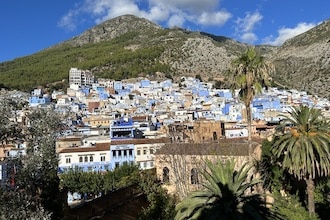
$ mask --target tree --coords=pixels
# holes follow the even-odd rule
[[[285,116],[280,126],[285,128],[285,125],[290,125],[289,129],[283,129],[281,134],[276,136],[272,149],[276,157],[281,162],[282,167],[299,179],[305,181],[307,185],[308,205],[308,209],[311,217],[315,214],[314,193],[315,186],[314,181],[315,178],[321,176],[328,176],[330,171],[330,148],[329,150],[330,136],[329,132],[330,128],[329,123],[324,117],[320,109],[312,108],[302,105],[293,107],[289,116]]]
[[[272,194],[273,196],[275,201],[273,205],[273,208],[277,210],[278,213],[282,216],[283,216],[283,219],[296,220],[316,220],[319,219],[315,216],[311,218],[308,213],[308,212],[299,201],[299,197],[298,199],[297,196],[288,194],[284,197],[277,191]]]
[[[320,179],[317,181],[318,183],[316,186],[315,193],[315,197],[316,211],[320,219],[327,219],[330,212],[330,176],[326,177],[324,177]]]
[[[251,167],[248,167],[246,163],[237,171],[234,170],[235,162],[232,160],[228,160],[224,165],[220,162],[213,164],[209,161],[205,161],[208,169],[201,173],[205,179],[203,183],[204,190],[194,191],[179,203],[177,204],[176,209],[177,213],[175,219],[179,220],[182,219],[267,219],[267,217],[276,217],[272,211],[267,207],[260,194],[248,194],[247,191],[248,191],[261,181],[257,179],[248,181],[248,174]]]
[[[197,79],[201,82],[203,82],[202,78],[200,74],[198,74],[194,77]]]
[[[65,198],[59,188],[59,179],[57,175],[58,165],[58,158],[55,149],[55,141],[58,131],[61,126],[61,117],[50,109],[34,109],[27,115],[28,123],[27,127],[23,128],[24,140],[27,144],[26,155],[16,158],[17,162],[20,166],[15,168],[14,180],[8,189],[3,192],[1,199],[8,199],[13,201],[13,205],[10,212],[4,212],[3,217],[13,219],[24,219],[37,218],[34,216],[43,216],[50,219],[61,219],[63,214],[63,206],[65,203]],[[4,203],[0,205],[0,210],[8,210],[8,204]]]
[[[258,54],[254,47],[250,48],[238,58],[234,60],[229,71],[228,79],[231,85],[232,89],[240,89],[239,93],[239,97],[241,101],[245,104],[246,110],[246,114],[249,132],[248,136],[250,152],[252,147],[251,134],[252,115],[251,110],[251,102],[254,96],[262,92],[262,86],[270,86],[270,79],[269,75],[274,71],[274,67],[272,64],[265,61],[263,56]]]
[[[22,140],[23,136],[22,132],[21,131],[21,127],[17,121],[17,110],[19,110],[24,104],[22,100],[18,99],[15,100],[14,98],[10,97],[10,94],[5,93],[2,95],[1,93],[0,101],[0,144],[4,144],[16,142]]]
[[[143,192],[146,196],[149,204],[145,209],[144,207],[142,211],[137,218],[143,220],[141,219],[166,220],[172,220],[175,215],[175,199],[171,195],[167,194],[166,190],[161,186],[157,180],[155,175],[154,175],[152,170],[147,170],[141,173],[141,177],[139,182],[139,186]]]
[[[81,194],[91,194],[95,196],[101,193],[105,193],[132,185],[136,183],[140,180],[139,175],[139,170],[138,166],[131,164],[124,164],[111,171],[107,171],[103,173],[97,172],[85,172],[81,169],[72,169],[60,175],[61,183],[61,188],[66,188],[70,192],[77,192]]]

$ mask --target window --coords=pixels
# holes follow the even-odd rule
[[[104,168],[107,172],[109,170],[109,166],[108,165],[104,165]]]
[[[81,156],[80,155],[79,160],[80,163],[83,162],[83,157]]]
[[[147,150],[145,149],[143,149],[143,155],[146,155],[147,154]]]
[[[141,154],[140,150],[137,150],[137,155],[140,155]]]
[[[164,167],[163,170],[163,182],[165,183],[169,183],[169,169],[166,167]]]
[[[124,150],[123,153],[124,156],[127,156],[127,150]]]
[[[100,161],[105,161],[105,156],[101,156],[100,159]]]
[[[144,168],[148,167],[147,166],[147,162],[144,162],[143,165]]]
[[[113,153],[113,157],[116,157],[116,151],[115,150],[111,153]]]
[[[88,162],[88,157],[86,155],[84,158],[84,162]]]
[[[120,149],[118,152],[118,156],[120,157],[122,155],[122,151]]]
[[[150,161],[150,167],[154,167],[153,161]]]
[[[198,184],[199,183],[198,176],[198,172],[196,168],[193,168],[191,171],[191,184]]]
[[[115,168],[118,168],[119,166],[119,162],[116,162],[115,164]]]
[[[213,140],[217,140],[217,133],[215,132],[213,132]]]
[[[71,163],[71,158],[69,157],[66,158],[66,163]]]
[[[154,154],[154,149],[152,148],[150,148],[150,154]]]
[[[129,156],[132,156],[133,154],[133,150],[131,149],[129,149]]]
[[[90,156],[90,162],[93,162],[93,156]]]

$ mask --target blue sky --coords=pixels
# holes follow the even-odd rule
[[[198,0],[29,0],[3,0],[0,4],[0,62],[8,61],[20,57],[32,54],[78,35],[88,29],[103,21],[125,14],[133,14],[137,16],[146,18],[165,27],[171,27],[176,26],[195,31],[203,31],[216,35],[230,37],[242,42],[253,44],[262,44],[281,45],[285,40],[308,30],[321,22],[330,18],[330,1],[324,0]]]

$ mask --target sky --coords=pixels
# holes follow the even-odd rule
[[[2,0],[0,4],[0,63],[21,57],[30,55],[76,36],[104,21],[121,15],[130,14],[145,18],[158,24],[165,28],[178,27],[193,31],[201,31],[220,36],[232,38],[238,41],[255,45],[261,44],[280,45],[286,40],[310,29],[330,18],[330,1],[325,0],[207,0]]]

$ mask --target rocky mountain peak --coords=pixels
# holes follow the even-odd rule
[[[104,41],[110,40],[123,35],[129,32],[134,32],[132,31],[141,32],[162,29],[162,27],[146,19],[137,17],[133,15],[123,15],[113,19],[107,20],[84,32],[83,33],[67,42],[75,46],[79,45],[79,46],[90,43],[98,43]]]

